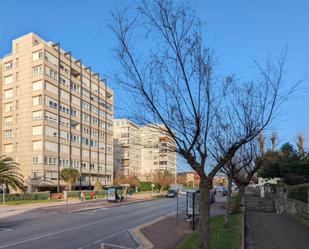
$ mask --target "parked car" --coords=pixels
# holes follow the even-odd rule
[[[177,191],[173,189],[169,189],[171,190],[168,190],[167,194],[164,196],[167,198],[173,198],[177,197]]]
[[[222,196],[227,196],[228,190],[226,187],[223,187],[221,191],[222,192]]]
[[[181,188],[178,193],[180,197],[181,196],[186,196],[188,191],[189,190],[185,188]]]

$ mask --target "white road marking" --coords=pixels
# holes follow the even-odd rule
[[[13,231],[13,229],[5,228],[0,227],[0,232],[2,232]]]

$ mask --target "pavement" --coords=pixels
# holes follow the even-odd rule
[[[120,205],[111,207],[105,206],[98,207],[90,210],[79,210],[79,212],[66,212],[66,206],[61,206],[53,208],[49,207],[38,208],[13,216],[0,219],[0,249],[6,248],[27,249],[40,248],[49,249],[68,249],[72,248],[77,249],[99,248],[101,243],[106,243],[110,245],[119,245],[123,248],[133,248],[138,245],[131,235],[130,231],[135,228],[154,219],[176,211],[176,199],[168,199],[163,198],[135,203],[128,205]],[[180,203],[185,202],[185,198],[181,198]]]
[[[300,222],[295,216],[276,214],[274,210],[272,211],[272,207],[266,199],[264,200],[258,196],[250,195],[246,194],[246,248],[249,249],[309,249],[309,225],[304,222]],[[256,200],[254,203],[254,197]]]
[[[174,213],[174,215],[170,215],[164,218],[147,225],[140,228],[140,231],[148,241],[151,246],[147,248],[160,249],[173,249],[177,247],[186,237],[186,236],[192,232],[191,228],[191,224],[186,221],[186,214],[184,211],[185,207],[180,205],[180,211],[177,217]],[[218,195],[216,198],[216,202],[211,205],[211,216],[224,215],[225,211],[225,207],[226,197],[222,197]]]

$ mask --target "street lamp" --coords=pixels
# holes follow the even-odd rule
[[[6,186],[7,185],[3,184],[0,186],[2,187],[3,197],[3,206],[5,203],[5,196]]]

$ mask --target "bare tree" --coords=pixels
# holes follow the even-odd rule
[[[278,137],[277,133],[273,132],[272,132],[270,137],[271,143],[271,148],[272,152],[274,152],[277,144],[278,142]]]
[[[255,173],[257,172],[261,165],[260,161],[260,157],[261,153],[258,149],[257,142],[256,140],[252,140],[251,142],[243,146],[236,154],[235,158],[230,161],[230,167],[232,170],[233,179],[238,188],[238,193],[232,211],[233,214],[239,213],[242,199],[243,199],[245,188],[250,182]],[[260,147],[264,143],[260,143],[263,141],[263,137],[259,136],[258,142]]]
[[[150,175],[150,178],[152,182],[160,185],[160,191],[167,189],[168,186],[175,183],[175,176],[170,173],[167,169],[163,170],[158,169]]]
[[[304,158],[305,156],[304,141],[304,136],[302,134],[298,134],[300,135],[297,135],[297,144],[299,155],[300,158]]]
[[[200,215],[198,230],[199,236],[199,248],[210,249],[210,191],[212,187],[212,180],[215,175],[225,164],[231,160],[235,153],[240,147],[254,139],[271,121],[282,99],[280,90],[284,61],[283,57],[275,61],[269,60],[264,68],[256,63],[257,72],[251,81],[243,82],[234,76],[220,77],[214,70],[214,62],[211,50],[204,44],[202,32],[203,26],[190,6],[181,3],[168,0],[156,0],[151,2],[142,1],[135,14],[126,9],[122,9],[113,13],[113,21],[111,28],[117,38],[118,44],[116,51],[117,59],[120,64],[120,69],[115,72],[116,78],[131,95],[132,99],[131,109],[136,122],[142,124],[149,123],[158,124],[157,129],[164,128],[175,143],[175,149],[200,176],[200,201],[199,205]],[[217,162],[209,151],[215,151],[217,146],[224,143],[224,148]],[[144,44],[148,49],[141,52],[135,45]]]

